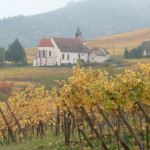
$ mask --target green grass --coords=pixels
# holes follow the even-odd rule
[[[0,150],[50,150],[61,149],[65,149],[66,147],[64,143],[63,138],[62,136],[58,137],[56,136],[51,135],[47,136],[47,137],[43,139],[37,138],[39,139],[34,139],[31,141],[26,142],[22,143],[13,144],[6,146],[0,146]]]
[[[31,141],[25,142],[23,143],[11,144],[7,146],[0,146],[0,150],[68,150],[68,148],[65,144],[64,137],[62,133],[60,136],[54,136],[53,134],[49,134],[45,137],[47,138],[42,139],[40,138],[36,138]],[[71,150],[79,150],[78,142],[78,138],[77,135],[73,135],[75,136],[71,136],[70,144]],[[83,147],[87,148],[85,149],[90,149],[87,143],[85,142],[83,142]],[[98,147],[98,143],[94,141],[96,140],[94,139],[93,138],[94,146],[97,147]],[[97,150],[98,150],[98,148],[94,149]]]
[[[73,73],[71,69],[64,69],[66,70],[60,69],[56,69],[58,70],[56,73],[56,71],[46,74],[42,74],[38,76],[33,78],[31,81],[36,83],[40,83],[40,84],[45,86],[47,90],[48,89],[52,89],[53,86],[57,84],[56,80],[60,80],[59,81],[63,80],[67,81],[68,79]]]
[[[52,134],[47,134],[46,138],[43,139],[39,138],[34,138],[34,139],[27,142],[20,143],[7,145],[3,146],[0,145],[0,150],[68,150],[68,148],[65,144],[64,137],[62,133],[60,136],[55,136]],[[113,135],[110,135],[110,136],[112,143],[110,146],[109,141],[108,135],[105,135],[103,138],[104,143],[109,147],[109,150],[116,150],[116,143],[115,139]],[[70,145],[70,150],[78,150],[80,149],[78,143],[78,138],[77,133],[73,136],[71,136]],[[89,138],[91,142],[94,147],[94,150],[99,150],[100,148],[99,140],[96,138],[94,134],[89,133],[90,137]],[[132,136],[128,135],[127,136],[127,142],[131,149],[132,150],[136,150],[135,148],[135,144],[133,139]],[[83,149],[87,150],[88,148],[89,150],[92,148],[90,148],[85,140],[84,141],[82,136],[82,139]],[[124,150],[123,149],[119,141],[119,144],[120,150]]]
[[[50,135],[43,139],[37,139],[37,138],[32,140],[32,141],[25,142],[23,143],[11,144],[7,146],[0,146],[0,150],[68,150],[68,148],[65,144],[64,140],[64,136],[62,134],[58,137],[59,136],[55,136],[51,134]],[[72,136],[70,142],[70,146],[71,150],[78,150],[80,149],[78,143],[78,139],[77,135],[73,135],[75,136]],[[94,147],[94,150],[99,150],[99,140],[97,139],[94,136],[91,138],[90,139]],[[83,145],[84,149],[90,149],[90,148],[87,143],[83,140]],[[110,150],[115,150],[115,146],[114,145],[110,147]],[[108,144],[108,140],[105,140],[106,144]]]

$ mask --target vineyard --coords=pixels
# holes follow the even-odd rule
[[[105,150],[119,150],[123,149],[128,150],[149,150],[150,148],[150,92],[150,64],[139,64],[139,71],[126,70],[124,74],[118,74],[114,77],[110,76],[106,71],[98,70],[93,70],[90,68],[86,71],[78,65],[75,67],[73,76],[68,79],[68,82],[62,81],[58,81],[58,85],[51,90],[53,91],[47,91],[43,86],[39,88],[29,87],[23,92],[12,97],[6,102],[0,102],[0,147],[4,147],[9,144],[32,140],[33,137],[39,137],[43,139],[46,137],[47,132],[57,137],[63,135],[65,144],[68,150],[72,149],[74,143],[78,142],[78,148],[74,148],[80,150],[84,149]],[[71,139],[73,134],[77,135],[76,142]],[[94,144],[95,141],[99,144]],[[93,135],[91,139],[91,134]]]

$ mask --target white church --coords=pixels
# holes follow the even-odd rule
[[[86,47],[85,41],[82,37],[81,32],[79,26],[75,34],[75,38],[55,38],[57,37],[49,38],[45,38],[41,39],[40,44],[39,42],[38,48],[36,54],[36,58],[33,59],[33,66],[59,66],[63,64],[75,64],[77,61],[79,59],[84,62],[103,62],[109,59],[109,54],[106,49],[102,48],[98,50],[90,50],[90,49]]]

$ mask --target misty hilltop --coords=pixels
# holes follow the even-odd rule
[[[109,35],[124,32],[145,28],[150,27],[150,10],[149,8],[150,4],[150,0],[141,0],[143,1],[137,0],[82,0],[78,2],[71,2],[66,6],[60,9],[53,11],[35,15],[31,16],[19,16],[2,19],[0,21],[0,47],[7,47],[9,43],[13,41],[17,38],[20,40],[24,47],[36,47],[41,38],[46,37],[74,37],[74,34],[78,25],[80,26],[82,33],[84,38],[87,39]]]

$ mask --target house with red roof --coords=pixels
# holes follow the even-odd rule
[[[91,60],[92,60],[91,62],[94,62],[93,59],[92,59],[89,60],[89,56],[91,52],[91,50],[85,45],[85,41],[82,37],[81,32],[79,26],[75,34],[75,38],[55,38],[57,37],[49,38],[45,38],[41,39],[40,43],[39,43],[37,51],[36,58],[33,59],[33,66],[59,66],[63,64],[75,64],[78,59],[82,60],[84,62],[88,62]]]

